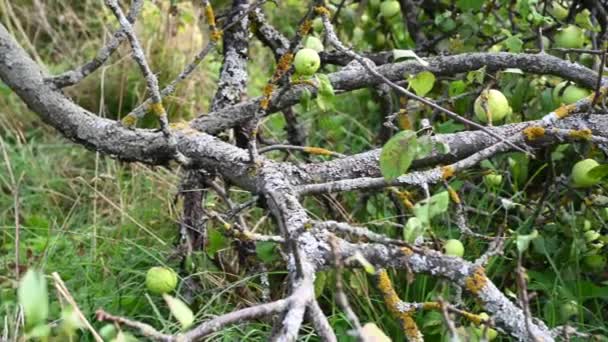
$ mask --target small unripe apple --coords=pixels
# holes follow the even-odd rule
[[[369,15],[366,13],[365,13],[361,15],[360,19],[362,24],[365,24],[369,22]]]
[[[321,18],[318,17],[314,19],[312,24],[313,28],[314,31],[318,33],[322,31],[323,31],[324,27],[323,22]]]
[[[560,315],[563,320],[567,320],[573,316],[578,314],[578,303],[575,301],[570,301],[560,305]]]
[[[588,230],[583,234],[586,242],[590,243],[600,238],[601,234],[599,232],[592,230]]]
[[[590,187],[599,183],[600,179],[589,176],[589,171],[595,167],[599,165],[599,163],[592,159],[586,159],[576,163],[572,169],[572,181],[574,186],[578,188],[585,188]]]
[[[462,257],[464,254],[464,248],[463,243],[456,239],[448,239],[444,245],[445,255],[452,256]]]
[[[320,59],[319,54],[315,50],[308,48],[303,48],[296,53],[294,60],[294,64],[296,72],[301,75],[308,76],[312,75],[319,69],[320,65]]]
[[[488,50],[488,52],[495,53],[501,52],[503,50],[503,46],[500,44],[493,44]]]
[[[583,88],[577,86],[573,84],[569,84],[564,90],[563,88],[568,84],[567,80],[558,84],[554,89],[552,94],[556,105],[567,104],[571,104],[590,95],[589,91]]]
[[[106,341],[113,340],[111,339],[115,338],[118,333],[118,332],[114,324],[107,324],[98,330],[99,335]]]
[[[478,119],[483,122],[490,122],[489,115],[492,122],[499,122],[512,112],[511,108],[507,99],[500,91],[493,89],[489,90],[484,90],[476,100],[474,104],[474,110]]]
[[[561,99],[563,103],[568,104],[574,103],[590,95],[590,93],[588,90],[572,85],[570,85],[570,86],[566,88]]]
[[[314,36],[309,36],[305,39],[304,43],[304,47],[307,48],[314,50],[317,52],[321,52],[324,50],[324,46],[321,40],[318,38]]]
[[[583,231],[589,231],[592,227],[592,222],[586,219],[583,222]]]
[[[380,11],[382,16],[386,18],[390,18],[396,15],[400,12],[400,5],[398,1],[394,0],[386,0],[388,1],[383,1],[380,6]]]
[[[492,188],[497,187],[501,185],[503,179],[502,175],[493,173],[484,176],[484,182],[487,186]]]
[[[556,2],[552,2],[552,6],[550,7],[549,12],[552,15],[558,20],[564,20],[568,15],[568,9],[565,8],[558,3]]]
[[[606,260],[604,256],[597,254],[593,255],[588,255],[583,258],[583,263],[591,270],[603,270],[606,266]]]
[[[556,46],[562,48],[582,48],[584,44],[584,37],[585,39],[584,30],[574,25],[569,25],[566,27],[559,31],[554,37]]]
[[[384,46],[384,45],[386,42],[386,38],[384,34],[382,32],[378,31],[376,34],[375,43],[376,46]]]
[[[582,54],[581,54],[579,58],[579,62],[583,65],[589,68],[592,68],[596,60],[596,56],[592,54],[584,53]]]
[[[151,267],[148,271],[146,275],[146,286],[149,291],[154,294],[162,294],[167,293],[172,291],[176,288],[178,280],[177,275],[171,268],[161,267]]]

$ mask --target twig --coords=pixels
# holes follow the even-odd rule
[[[336,300],[337,302],[345,313],[347,318],[352,326],[354,327],[354,334],[358,341],[363,341],[361,334],[361,324],[357,316],[351,307],[343,288],[343,264],[340,256],[339,247],[336,241],[336,237],[331,234],[328,240],[330,244],[334,258],[334,266],[336,269]]]
[[[66,299],[80,319],[91,333],[97,342],[104,342],[103,338],[97,333],[90,323],[83,314],[79,308],[76,302],[69,292],[67,288],[61,278],[57,272],[53,272],[52,277],[54,281],[54,284],[59,293]]]
[[[302,146],[291,145],[277,144],[278,145],[273,145],[258,149],[258,154],[263,154],[271,151],[278,150],[293,150],[305,152],[310,154],[321,155],[328,155],[341,158],[346,156],[343,154],[328,150],[320,147]]]

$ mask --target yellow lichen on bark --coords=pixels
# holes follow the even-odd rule
[[[592,132],[590,129],[586,128],[586,129],[575,130],[571,130],[568,135],[573,138],[586,140],[590,140],[592,137]]]
[[[301,36],[305,36],[306,35],[311,31],[312,25],[312,21],[310,20],[305,20],[301,25],[299,29],[299,33]]]
[[[224,33],[220,30],[215,29],[215,30],[212,31],[211,36],[211,40],[218,42],[221,38],[223,34]]]
[[[564,105],[558,108],[554,111],[557,117],[560,119],[564,118],[574,112],[576,108],[576,104],[571,104],[567,105]]]
[[[209,26],[215,27],[216,25],[215,15],[212,7],[210,3],[206,3],[208,4],[205,7],[205,14]]]
[[[457,192],[450,186],[448,186],[447,189],[450,197],[453,203],[460,204],[461,202],[460,198]]]
[[[468,290],[473,294],[477,294],[484,288],[488,281],[483,267],[477,267],[471,276],[468,277],[465,281],[465,285]]]
[[[455,172],[455,170],[453,166],[452,165],[449,165],[441,167],[442,177],[444,179],[448,179],[454,176]]]
[[[151,104],[150,104],[148,108],[150,112],[159,117],[166,115],[165,109],[164,108],[161,102],[156,102]]]
[[[400,320],[403,329],[409,341],[423,341],[422,336],[417,326],[415,321],[411,315],[413,310],[407,311],[403,311],[399,310],[398,306],[401,301],[393,287],[387,272],[383,269],[377,273],[378,287],[383,296],[384,301],[390,312]]]
[[[532,127],[528,127],[523,130],[523,134],[525,135],[528,140],[535,140],[535,139],[543,137],[545,134],[545,128],[544,128],[540,126],[530,126]]]
[[[281,56],[277,64],[277,72],[275,72],[275,76],[276,74],[279,79],[290,67],[294,57],[293,53],[289,52],[287,52]]]
[[[332,151],[323,148],[307,146],[308,147],[304,147],[304,151],[311,154],[320,155],[324,155],[329,156],[327,155],[332,155]]]
[[[330,10],[323,6],[318,6],[314,8],[316,14],[319,15],[323,16],[325,15],[329,16],[330,14]]]
[[[414,252],[408,247],[403,247],[400,249],[401,251],[404,255],[409,257],[410,256],[414,254]]]
[[[136,117],[133,115],[129,114],[121,119],[121,124],[126,127],[130,128],[135,126],[137,122],[137,117]]]
[[[414,208],[414,205],[411,200],[411,194],[407,191],[399,191],[393,188],[392,189],[392,190],[399,198],[402,202],[405,207],[410,210]]]
[[[269,83],[265,85],[265,86],[262,93],[263,97],[260,104],[261,108],[264,110],[268,109],[271,95],[274,89],[274,85],[270,83]]]

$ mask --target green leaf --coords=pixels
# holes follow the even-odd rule
[[[167,304],[172,314],[179,322],[183,329],[185,329],[192,325],[194,321],[194,317],[193,313],[189,307],[182,301],[167,294],[163,294],[163,298]]]
[[[256,254],[260,260],[265,263],[269,263],[273,262],[279,258],[279,256],[276,250],[276,243],[267,241],[256,242]]]
[[[219,251],[229,246],[229,242],[227,238],[219,231],[217,229],[211,228],[209,231],[208,240],[208,244],[206,250],[209,255],[213,255]]]
[[[418,203],[414,206],[413,211],[415,215],[418,219],[425,224],[429,224],[431,219],[436,216],[447,211],[449,204],[449,195],[447,191],[443,191],[439,193],[434,195],[429,198],[422,201]]]
[[[588,177],[598,179],[605,178],[608,174],[608,164],[604,164],[593,167],[588,173]]]
[[[529,245],[531,241],[539,236],[538,232],[535,228],[531,234],[525,235],[518,235],[516,241],[516,245],[519,253],[521,254],[525,252],[529,247]]]
[[[403,240],[409,243],[414,243],[418,237],[422,236],[426,230],[426,226],[423,221],[416,217],[409,218],[403,231]]]
[[[518,189],[522,187],[525,183],[528,178],[528,170],[529,160],[526,154],[519,152],[510,154],[508,158],[508,163],[510,167],[512,173],[512,177],[514,181],[514,186]]]
[[[315,298],[318,298],[323,292],[325,288],[327,280],[327,272],[316,272],[315,277],[314,286]]]
[[[310,111],[312,102],[312,96],[311,92],[307,89],[305,89],[304,88],[303,93],[300,98],[300,105],[302,106],[303,110],[307,112]]]
[[[452,97],[456,96],[465,92],[467,86],[466,83],[462,80],[458,80],[456,81],[450,82],[450,84],[448,90],[448,94],[451,98]]]
[[[406,172],[411,164],[417,152],[417,144],[416,133],[410,130],[406,130],[395,134],[383,147],[380,156],[379,164],[382,175],[387,180],[393,180]]]
[[[418,96],[424,96],[431,91],[434,85],[436,79],[433,73],[427,71],[423,71],[414,76],[409,76],[409,84],[414,90]]]
[[[515,36],[511,36],[505,40],[504,43],[508,50],[515,53],[523,51],[523,42],[519,37]]]
[[[68,306],[62,310],[61,315],[62,320],[61,325],[61,330],[70,336],[74,334],[77,330],[85,328],[85,325],[77,313],[72,306]]]
[[[483,5],[484,1],[482,0],[458,0],[456,3],[457,7],[464,11],[468,10],[479,11],[480,11]]]
[[[430,136],[426,135],[421,137],[417,139],[418,143],[417,150],[415,158],[418,159],[424,158],[428,156],[432,153],[435,144],[433,141]]]
[[[335,94],[333,87],[327,75],[323,74],[317,74],[316,76],[318,83],[318,92],[316,102],[319,107],[322,111],[326,111],[333,110],[334,106]]]
[[[51,328],[49,325],[45,324],[41,324],[41,325],[34,326],[33,328],[29,329],[29,330],[26,335],[26,340],[27,340],[35,338],[39,338],[41,339],[50,336],[51,332]]]
[[[599,27],[596,27],[591,21],[591,17],[590,19],[591,14],[589,10],[588,9],[584,9],[584,10],[576,14],[575,21],[576,24],[582,28],[594,31],[599,31]]]
[[[354,254],[353,258],[362,266],[366,273],[373,275],[376,273],[375,267],[358,251]]]
[[[420,58],[413,50],[395,49],[393,51],[393,59],[396,63],[399,59],[408,58],[413,58],[417,60],[420,64],[424,66],[428,66],[430,64],[429,63]]]
[[[34,269],[29,269],[21,280],[18,289],[18,302],[23,308],[25,319],[26,330],[46,323],[49,311],[47,283],[43,273]]]
[[[476,83],[483,84],[486,73],[486,66],[485,66],[481,68],[480,69],[468,72],[466,78],[469,83]]]

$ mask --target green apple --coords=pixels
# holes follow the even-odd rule
[[[320,65],[320,58],[318,52],[310,48],[303,48],[296,53],[294,60],[294,64],[296,72],[301,75],[308,76],[312,75],[319,69]]]
[[[463,243],[456,239],[450,239],[446,241],[444,245],[445,255],[452,256],[462,257],[464,254],[464,248]]]
[[[570,104],[575,102],[590,95],[590,92],[585,89],[572,85],[568,87],[567,87],[563,93],[562,99],[561,99],[563,103]]]
[[[500,91],[493,89],[489,90],[484,90],[476,100],[474,104],[474,110],[478,119],[483,122],[499,122],[512,112],[511,108],[507,99]]]
[[[576,163],[572,169],[572,181],[574,186],[578,188],[585,188],[590,187],[599,183],[600,179],[589,176],[589,171],[595,167],[599,165],[599,163],[592,159],[586,159]]]
[[[560,305],[560,315],[563,320],[567,320],[571,318],[573,316],[578,314],[578,303],[575,301],[570,301]]]
[[[503,46],[500,44],[493,44],[488,50],[488,52],[495,53],[501,52],[503,50]]]
[[[376,46],[384,46],[384,45],[386,42],[386,38],[384,34],[382,32],[378,31],[376,34]]]
[[[153,267],[148,270],[146,277],[146,286],[149,291],[154,294],[162,294],[167,293],[172,291],[176,288],[178,280],[177,275],[171,268],[163,267]]]
[[[597,254],[593,255],[588,255],[583,258],[583,262],[585,266],[586,266],[591,270],[597,271],[602,270],[606,267],[606,259],[604,256]]]
[[[304,47],[307,48],[314,50],[317,52],[321,52],[324,50],[324,46],[321,40],[318,38],[314,36],[309,36],[305,39],[304,43]]]
[[[583,231],[589,231],[592,227],[592,222],[586,219],[583,222]]]
[[[570,25],[562,29],[554,36],[556,47],[563,48],[582,48],[584,44],[584,39],[585,37],[584,30],[574,25]]]
[[[493,173],[489,174],[484,176],[484,182],[488,187],[492,188],[497,187],[501,185],[503,179],[502,175]]]
[[[380,6],[380,11],[382,16],[386,18],[390,18],[396,15],[400,12],[400,5],[398,1],[394,0],[386,0],[388,1],[383,1]]]
[[[105,340],[103,341],[108,341],[114,338],[115,338],[118,333],[118,332],[114,324],[107,324],[98,330],[99,335]]]
[[[583,234],[586,242],[590,243],[600,238],[601,234],[598,232],[594,230],[588,230]]]
[[[552,94],[553,94],[554,103],[557,105],[574,103],[581,99],[586,97],[590,95],[589,91],[583,88],[577,86],[573,84],[568,85],[565,89],[563,89],[568,83],[568,81],[565,81],[558,84],[554,89]]]
[[[314,19],[312,24],[313,28],[314,31],[318,33],[323,31],[324,28],[322,19],[318,17]]]
[[[584,53],[580,55],[579,60],[580,64],[581,64],[589,68],[592,68],[594,64],[597,59],[595,55],[586,53]]]
[[[558,20],[564,20],[568,15],[568,9],[565,8],[558,3],[557,2],[553,2],[553,3],[549,10],[549,13]]]
[[[371,8],[377,8],[380,4],[380,0],[370,0],[368,3]]]

